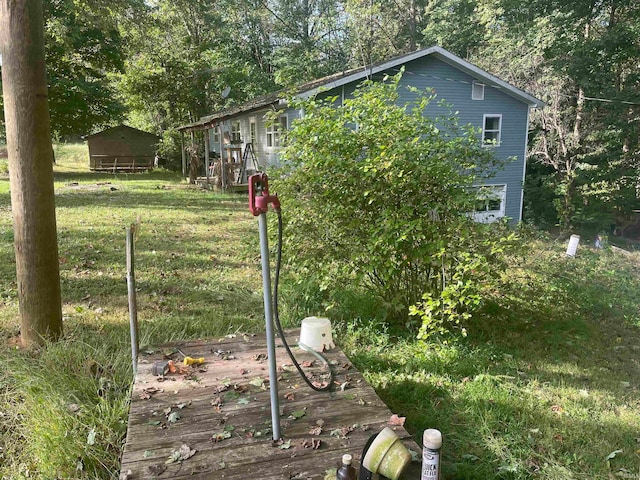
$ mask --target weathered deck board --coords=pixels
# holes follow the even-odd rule
[[[352,453],[358,466],[362,450],[369,436],[387,426],[391,413],[343,353],[337,347],[326,354],[336,375],[336,389],[330,393],[312,391],[298,375],[283,348],[277,348],[278,379],[282,434],[286,445],[272,446],[268,369],[265,335],[247,336],[239,335],[234,338],[173,343],[155,348],[154,353],[141,355],[133,389],[126,443],[124,448],[121,471],[128,480],[160,478],[221,479],[323,479],[327,469],[334,468],[344,453]],[[168,375],[164,380],[151,374],[152,363],[162,360],[164,353],[179,349],[173,356],[177,364],[183,355],[206,358],[205,366],[189,368],[187,373]],[[184,443],[197,453],[180,463],[165,463]],[[396,426],[395,430],[408,447],[417,452],[419,448],[404,428]],[[317,360],[304,370],[320,376],[326,371]],[[419,464],[413,464],[403,477],[408,479],[419,478]],[[295,353],[299,362],[313,362],[313,356],[296,348]],[[323,421],[321,434],[309,431]],[[320,448],[310,448],[311,440],[320,440]],[[176,422],[170,422],[169,418],[175,411],[180,415]],[[292,344],[297,338],[297,331],[287,336]],[[226,436],[225,431],[229,436],[213,442],[212,435]]]

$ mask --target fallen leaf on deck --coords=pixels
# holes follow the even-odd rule
[[[289,417],[291,419],[298,419],[306,415],[306,408],[298,410],[292,412]]]
[[[291,447],[291,441],[290,439],[278,446],[279,449],[290,449]]]
[[[229,391],[224,394],[224,400],[227,401],[235,400],[239,398],[240,396],[240,394],[234,391]]]
[[[264,379],[260,378],[261,377],[256,377],[249,382],[250,385],[257,387],[263,387],[264,383]]]
[[[308,361],[310,360],[306,360],[300,363],[301,368],[302,367],[307,368],[313,367],[315,365],[315,361],[314,360]]]
[[[323,480],[336,480],[337,476],[337,468],[331,468],[333,469],[328,469],[325,471],[325,475]]]
[[[345,381],[340,387],[341,391],[344,391],[350,384],[350,382],[349,381]]]
[[[296,400],[295,399],[295,393],[293,392],[288,392],[284,394],[284,398],[290,401]]]
[[[310,429],[309,432],[312,435],[317,435],[315,436],[321,435],[322,431],[323,431],[322,426],[315,426]]]
[[[184,403],[177,404],[176,406],[178,409],[182,409],[186,407],[186,406],[190,406],[192,402],[190,399],[188,402]]]
[[[154,476],[158,476],[162,474],[167,468],[165,465],[159,464],[155,464],[147,467],[147,470],[150,475]]]
[[[301,446],[304,448],[310,448],[316,450],[320,448],[321,444],[321,440],[319,439],[306,439],[301,442]]]
[[[179,463],[192,457],[197,452],[195,449],[191,449],[187,444],[182,444],[178,450],[174,450],[165,463],[166,464]]]
[[[333,436],[341,438],[346,438],[348,434],[352,432],[355,428],[348,426],[347,427],[343,427],[335,429],[330,432],[330,436]]]
[[[245,405],[251,402],[250,401],[248,398],[244,397],[238,400],[237,404],[241,405]]]
[[[119,476],[119,480],[128,480],[131,478],[132,478],[133,473],[130,469],[125,472],[121,472]]]
[[[151,420],[147,421],[147,424],[153,426],[158,426],[162,423],[160,421],[154,420]]]
[[[396,414],[393,414],[390,418],[388,422],[389,425],[396,426],[403,426],[405,422],[406,418],[407,417],[400,417]]]
[[[230,438],[232,436],[231,432],[227,431],[222,431],[224,432],[215,433],[211,436],[211,440],[215,443],[222,441],[222,440]]]
[[[180,412],[176,411],[175,412],[171,412],[167,417],[168,422],[171,423],[175,423],[182,418]]]
[[[263,361],[267,359],[267,355],[263,353],[261,353],[253,356],[253,359],[257,361]]]

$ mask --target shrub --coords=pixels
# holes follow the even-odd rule
[[[476,194],[474,188],[497,162],[490,150],[481,148],[477,132],[469,127],[459,125],[452,114],[431,118],[424,115],[425,109],[450,113],[444,104],[430,106],[434,98],[411,87],[408,92],[414,101],[398,104],[401,73],[382,82],[364,82],[342,105],[334,98],[291,101],[294,107],[304,110],[304,117],[293,122],[281,154],[285,167],[276,172],[273,183],[281,198],[286,224],[285,247],[290,268],[319,277],[323,288],[342,288],[350,284],[366,287],[383,298],[395,313],[394,318],[406,319],[409,307],[414,306],[413,314],[436,310],[435,299],[444,302],[436,308],[441,311],[473,306],[470,285],[492,269],[491,257],[500,249],[500,240],[492,240],[489,226],[474,223],[466,212],[471,211]],[[464,286],[453,288],[461,280]]]

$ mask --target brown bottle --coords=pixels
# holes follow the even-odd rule
[[[344,454],[342,457],[342,463],[341,467],[337,470],[337,474],[336,476],[337,480],[357,480],[355,468],[351,465],[352,463],[352,455],[348,454]]]

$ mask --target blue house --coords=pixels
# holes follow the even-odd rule
[[[380,78],[386,74],[395,75],[403,66],[405,70],[400,86],[409,85],[422,89],[431,88],[439,99],[444,99],[458,114],[460,124],[469,124],[481,129],[481,139],[487,148],[494,149],[497,157],[506,161],[505,166],[492,177],[483,191],[489,193],[480,199],[473,215],[479,221],[490,222],[502,217],[509,217],[513,223],[522,219],[523,182],[526,169],[526,152],[530,109],[543,107],[541,101],[440,47],[435,46],[408,54],[368,67],[342,72],[299,86],[296,90],[297,96],[308,97],[317,94],[337,96],[341,100],[351,95],[356,86],[367,78]],[[280,132],[288,127],[302,112],[288,108],[283,92],[277,92],[253,100],[242,105],[213,113],[191,124],[180,127],[180,131],[206,130],[205,140],[206,176],[208,183],[212,175],[220,182],[220,171],[234,172],[221,180],[222,186],[243,182],[252,171],[279,165]],[[282,111],[278,122],[267,121],[265,114],[274,111]],[[232,167],[216,169],[212,166],[218,159]],[[424,114],[431,114],[430,109],[439,107],[430,106]],[[412,99],[408,97],[399,99],[403,103]]]

